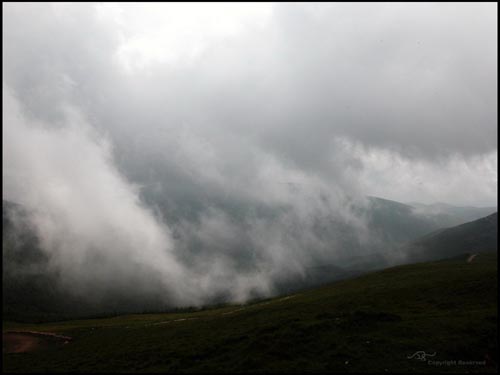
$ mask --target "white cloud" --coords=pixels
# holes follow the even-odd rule
[[[497,204],[497,113],[496,4],[415,4],[182,4],[8,4],[3,5],[4,94],[4,196],[39,212],[35,219],[49,251],[58,251],[69,282],[73,276],[87,285],[115,286],[101,280],[116,277],[116,287],[126,288],[133,282],[139,295],[143,288],[185,302],[202,303],[220,292],[242,301],[256,292],[271,293],[274,281],[285,275],[299,275],[316,260],[331,261],[363,249],[342,245],[366,242],[366,225],[350,204],[364,202],[365,193],[396,200],[481,205]],[[87,262],[95,272],[88,275],[77,266]]]
[[[361,170],[354,171],[363,191],[367,194],[405,202],[415,202],[428,203],[445,202],[451,204],[459,205],[497,206],[497,162],[498,156],[497,151],[481,154],[466,158],[462,155],[456,154],[432,160],[416,160],[405,157],[396,152],[379,148],[367,148],[360,145],[355,146],[350,144],[350,154],[355,156],[362,164]]]
[[[272,4],[266,3],[144,3],[126,4],[114,3],[96,5],[100,16],[108,21],[115,23],[121,35],[122,42],[117,51],[117,57],[127,71],[142,70],[147,68],[152,64],[160,64],[189,63],[199,58],[202,53],[213,44],[230,37],[264,27],[270,18],[272,10]]]

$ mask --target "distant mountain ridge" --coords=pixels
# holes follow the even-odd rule
[[[439,203],[431,205],[417,204],[411,205],[377,197],[368,196],[369,206],[366,213],[368,218],[368,222],[371,229],[376,234],[378,233],[385,241],[400,244],[415,240],[424,235],[439,229],[451,227],[482,218],[497,211],[497,207],[462,207]]]
[[[480,219],[449,228],[438,230],[423,237],[403,247],[403,251],[407,252],[409,262],[435,260],[448,258],[464,254],[473,254],[481,252],[498,251],[498,214],[495,213]]]
[[[465,218],[479,214],[475,208],[462,208],[446,215],[420,214],[413,206],[376,197],[368,197],[368,204],[357,207],[359,215],[363,215],[374,240],[362,249],[356,237],[356,231],[342,223],[322,221],[318,231],[327,241],[331,238],[340,237],[343,254],[337,254],[335,258],[319,260],[304,267],[303,274],[299,277],[292,276],[279,280],[274,280],[277,293],[282,294],[327,283],[335,280],[344,279],[400,263],[406,263],[445,258],[474,251],[485,251],[496,249],[497,229],[497,218],[496,213],[474,223],[470,222],[453,228],[442,228],[452,221],[466,222]],[[127,306],[127,311],[134,311],[134,306],[128,306],[126,300],[109,300],[105,302],[108,307],[85,304],[58,287],[57,274],[45,273],[47,261],[47,254],[41,247],[35,231],[28,219],[29,214],[22,205],[3,200],[3,316],[31,319],[41,314],[46,317],[70,317],[101,313],[100,308],[107,309],[111,306],[113,311],[123,311],[123,306]],[[154,301],[149,301],[148,309],[156,309]]]
[[[497,207],[493,206],[478,207],[468,206],[455,206],[445,203],[440,202],[432,204],[428,204],[414,203],[410,205],[415,208],[417,213],[425,216],[432,217],[440,223],[444,227],[448,227],[457,225],[487,216],[497,211]]]

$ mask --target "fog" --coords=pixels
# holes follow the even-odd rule
[[[200,306],[219,299],[240,302],[277,293],[279,284],[303,277],[308,268],[388,249],[385,238],[371,229],[366,214],[370,194],[403,202],[444,202],[458,205],[497,206],[497,4],[25,4],[3,3],[3,199],[21,204],[30,212],[30,219],[49,258],[49,270],[57,270],[62,286],[78,296],[98,300],[117,293],[137,302],[149,298],[171,306]],[[384,255],[390,262],[399,256],[387,250]]]

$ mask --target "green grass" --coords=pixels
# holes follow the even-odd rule
[[[119,316],[114,318],[82,320],[40,324],[24,324],[4,322],[3,330],[34,330],[64,333],[74,338],[72,343],[31,353],[3,355],[3,372],[157,372],[497,372],[497,253],[483,253],[469,264],[462,259],[417,264],[397,267],[285,297],[262,301],[243,306],[231,306],[194,312]],[[436,366],[406,357],[420,350],[437,355],[432,360],[483,361],[486,354],[494,361],[484,365],[462,365]]]

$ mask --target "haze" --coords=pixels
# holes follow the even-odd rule
[[[151,295],[176,306],[202,305],[221,297],[236,301],[275,294],[277,283],[302,275],[306,267],[365,253],[374,246],[382,246],[381,240],[372,232],[359,208],[367,205],[367,196],[377,196],[402,202],[447,203],[462,206],[497,206],[497,3],[346,4],[286,4],[135,4],[3,3],[3,199],[24,205],[50,259],[50,268],[59,270],[61,283],[79,295],[99,298],[111,294]],[[338,228],[348,235],[354,248],[347,249]],[[330,230],[317,231],[318,223],[334,223]]]

